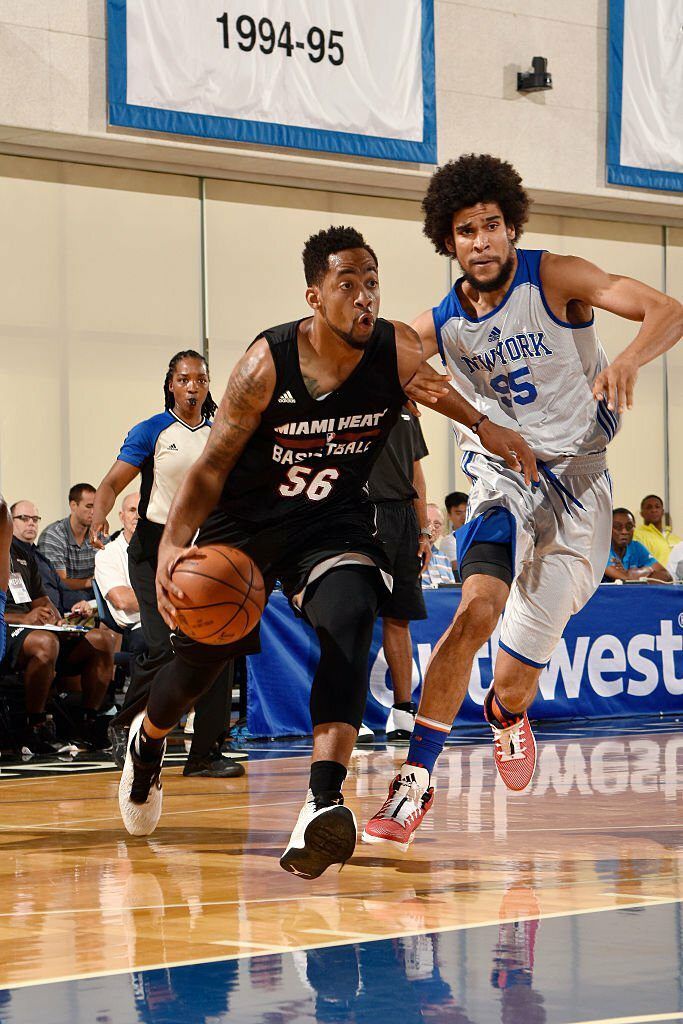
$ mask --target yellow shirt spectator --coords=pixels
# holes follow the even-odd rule
[[[671,553],[674,547],[681,542],[681,538],[674,534],[670,527],[664,527],[663,531],[657,528],[653,523],[637,527],[634,533],[634,539],[643,544],[658,562],[666,567],[669,561]]]
[[[664,506],[661,498],[655,495],[647,495],[642,501],[640,510],[643,524],[637,527],[634,533],[634,539],[642,543],[659,563],[666,567],[673,549],[682,539],[673,533],[671,527],[664,525]]]

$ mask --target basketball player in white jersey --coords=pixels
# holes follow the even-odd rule
[[[391,784],[387,801],[366,827],[363,840],[406,849],[435,796],[430,774],[468,689],[474,655],[491,636],[504,609],[493,682],[483,708],[493,732],[495,764],[506,787],[520,792],[530,786],[537,754],[526,711],[535,697],[540,673],[549,660],[570,617],[586,604],[601,580],[610,553],[611,491],[605,448],[618,429],[620,415],[631,406],[638,369],[671,348],[683,335],[683,308],[679,302],[638,281],[605,272],[585,259],[518,247],[530,201],[513,166],[492,156],[471,154],[444,165],[433,174],[424,202],[425,232],[439,253],[457,259],[463,274],[439,306],[420,315],[414,323],[427,358],[439,351],[457,391],[479,410],[480,417],[470,430],[455,424],[464,470],[473,483],[465,526],[458,533],[459,566],[463,582],[462,599],[453,622],[437,646],[427,672],[407,760]],[[490,423],[516,427],[535,454],[540,474],[530,486],[481,444]],[[632,341],[610,366],[594,328],[593,306],[641,324]],[[437,409],[447,414],[451,397],[438,400]]]

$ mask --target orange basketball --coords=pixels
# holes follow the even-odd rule
[[[172,580],[183,591],[184,597],[179,600],[170,597],[176,608],[178,626],[188,637],[205,644],[220,645],[238,641],[254,628],[262,615],[265,602],[265,588],[261,572],[250,557],[240,550],[224,545],[210,545],[201,548],[201,554],[194,558],[181,561],[173,571]]]

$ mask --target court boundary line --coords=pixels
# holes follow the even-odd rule
[[[98,973],[81,973],[38,980],[10,982],[0,982],[0,991],[10,991],[18,989],[138,973],[146,971],[164,970],[180,967],[223,962],[251,957],[270,955],[275,952],[290,954],[301,951],[330,948],[357,944],[359,939],[347,939],[336,942],[316,943],[294,946],[290,948],[264,946],[261,952],[245,952],[222,956],[198,958],[113,969]],[[540,921],[592,914],[640,908],[651,908],[668,904],[683,903],[683,897],[677,897],[656,903],[639,901],[618,906],[593,907],[577,910],[552,912],[547,914],[517,915],[471,923],[441,926],[391,933],[370,941],[388,941],[414,935],[440,934],[471,930],[484,927],[491,927],[525,921]],[[601,1021],[579,1021],[572,1024],[645,1024],[649,1021],[680,1019],[683,1015],[682,1011],[678,1018],[669,1015],[664,1017],[608,1018]],[[258,902],[280,902],[284,899],[274,898]],[[301,899],[301,897],[287,897],[286,899]],[[234,945],[239,946],[240,942],[236,940]],[[131,911],[137,908],[124,908]],[[240,901],[225,901],[233,903]]]
[[[120,811],[119,814],[98,818],[75,819],[57,824],[53,822],[28,825],[0,825],[0,834],[19,830],[23,832],[39,830],[46,831],[56,831],[97,832],[98,828],[73,828],[74,825],[90,822],[115,821],[121,822]],[[276,802],[262,803],[235,804],[228,807],[192,808],[184,810],[167,810],[163,811],[164,819],[173,816],[200,813],[213,813],[240,810],[259,809],[263,807],[276,807],[294,804],[301,805],[300,797],[293,800],[281,800]],[[126,840],[130,836],[123,828],[121,838]],[[0,849],[4,848],[0,842]]]
[[[34,830],[53,831],[61,831],[65,829],[80,832],[97,831],[97,828],[75,828],[71,826],[89,822],[120,821],[120,814],[110,816],[88,819],[74,819],[60,824],[50,823],[30,825],[0,825],[0,834],[15,831],[25,832]],[[300,804],[301,800],[297,799],[272,803],[239,805],[171,811],[163,810],[163,820],[174,815],[184,815],[196,813],[213,813],[241,809],[281,806],[292,804]],[[568,832],[606,832],[606,826],[597,824],[593,826],[518,828],[507,828],[505,833]],[[666,829],[683,829],[683,823],[665,823],[634,825],[610,825],[608,830],[613,832],[641,830],[660,831]],[[495,825],[482,827],[464,834],[476,836],[495,831]],[[122,833],[122,838],[126,839],[126,834]]]
[[[29,778],[13,778],[2,779],[2,771],[12,772],[16,767],[9,764],[0,765],[0,791],[18,785],[50,781],[50,774]],[[301,755],[288,754],[283,757],[260,758],[249,762],[249,751],[223,751],[228,756],[241,757],[241,762],[246,758],[247,765],[251,767],[272,761],[299,760]],[[55,772],[54,781],[63,781],[68,778],[82,778],[86,776],[112,775],[121,771],[112,761],[112,770],[102,768],[87,771],[59,774]],[[165,770],[169,771],[182,768],[182,764],[173,763],[168,765]],[[302,753],[310,755],[311,750],[307,750]]]
[[[660,1022],[683,1019],[683,1012],[679,1011],[674,1011],[670,1013],[655,1014],[623,1017],[604,1018],[597,1020],[572,1022],[572,1024],[654,1024],[654,1022]]]
[[[183,909],[188,907],[187,901],[108,907],[97,906],[83,907],[67,907],[44,910],[23,911],[22,917],[39,916],[58,916],[63,914],[112,913],[119,912],[134,913],[145,911]],[[575,913],[628,909],[632,906],[645,906],[683,902],[683,896],[670,895],[622,894],[615,892],[607,892],[594,895],[612,899],[628,898],[632,902],[626,905],[616,904],[614,906],[577,911]],[[242,898],[200,901],[197,905],[203,908],[239,906],[260,906],[264,904],[278,904],[301,900],[302,896],[293,895],[254,898],[246,901]],[[386,895],[386,891],[372,892],[364,891],[344,893],[346,899],[369,898]],[[339,898],[339,892],[314,894],[306,898],[307,902],[324,901]],[[546,915],[514,918],[514,920],[541,920],[547,917],[557,916],[557,911]],[[15,916],[15,911],[0,912],[0,919]],[[383,935],[375,935],[369,933],[360,933],[371,939],[383,939]],[[436,927],[420,934],[427,934],[440,929]],[[406,934],[419,934],[419,933],[397,933],[396,937]],[[315,948],[306,946],[301,948]]]

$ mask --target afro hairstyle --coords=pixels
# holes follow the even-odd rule
[[[425,217],[423,230],[439,254],[454,257],[446,245],[446,240],[452,237],[452,219],[457,211],[484,202],[496,202],[501,209],[506,225],[515,227],[515,241],[521,236],[529,212],[530,200],[522,185],[521,177],[511,164],[489,154],[468,154],[445,164],[434,172],[421,206]]]
[[[331,226],[309,237],[305,244],[302,254],[306,282],[307,286],[319,285],[329,269],[329,257],[339,252],[352,249],[365,249],[372,257],[378,267],[377,256],[358,231],[353,228],[341,226]]]

